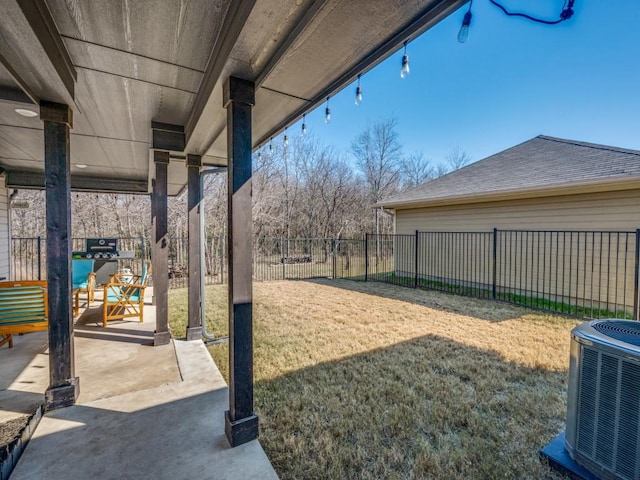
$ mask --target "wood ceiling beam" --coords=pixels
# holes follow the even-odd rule
[[[325,4],[325,0],[314,0],[300,20],[296,24],[292,31],[287,35],[270,58],[255,80],[256,87],[259,87],[273,70],[298,38],[304,31]]]
[[[77,80],[77,73],[70,56],[58,31],[55,23],[46,2],[39,0],[20,0],[18,4],[21,10],[32,30],[71,98],[75,100],[75,84]]]
[[[0,51],[0,63],[25,95],[29,99],[31,104],[39,104],[39,98],[33,91],[27,83],[18,73],[11,64]]]
[[[238,0],[230,2],[221,30],[214,45],[199,89],[185,127],[186,138],[187,142],[198,124],[215,87],[234,47],[244,27],[257,0]]]
[[[16,104],[27,105],[32,107],[35,105],[33,101],[22,89],[9,87],[0,86],[0,101],[5,102]]]
[[[257,88],[261,85],[268,76],[276,67],[281,60],[299,37],[305,30],[325,4],[325,0],[313,0],[304,14],[287,35],[284,35],[284,39],[279,45],[275,51],[268,60],[256,78],[254,82]],[[214,134],[206,145],[203,146],[202,151],[208,151],[211,146],[225,130],[226,126],[219,129]]]
[[[129,179],[71,175],[71,189],[77,191],[108,193],[117,193],[144,194],[148,193],[148,183],[147,179],[140,180]],[[8,188],[44,189],[44,172],[26,171],[17,171],[7,170],[5,173],[5,183]]]

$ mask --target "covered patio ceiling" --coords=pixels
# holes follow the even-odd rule
[[[38,116],[29,118],[18,115],[15,108],[27,108],[37,113],[40,100],[71,105],[75,115],[71,137],[72,189],[79,190],[148,193],[154,172],[151,150],[154,146],[152,122],[163,139],[185,138],[174,145],[168,175],[168,194],[177,195],[186,184],[185,154],[203,155],[203,165],[224,166],[227,162],[226,110],[222,103],[222,85],[230,74],[256,83],[256,102],[253,112],[253,147],[257,147],[353,80],[461,6],[467,0],[244,0],[113,0],[0,0],[4,19],[0,23],[0,167],[4,170],[7,186],[21,188],[42,188],[44,180],[43,124]]]

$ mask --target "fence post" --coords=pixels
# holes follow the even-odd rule
[[[225,280],[224,279],[224,272],[225,262],[224,253],[226,249],[225,245],[226,237],[223,236],[219,239],[218,244],[220,247],[220,280],[221,278],[220,284],[224,284]]]
[[[639,297],[638,299],[639,293],[640,269],[640,229],[636,229],[635,257],[634,280],[634,307],[633,318],[636,320],[640,320]]]
[[[337,243],[336,239],[331,239],[332,245],[332,249],[331,247],[332,253],[332,278],[336,280],[337,260]]]
[[[284,248],[284,241],[285,243],[284,237],[281,237],[280,241],[281,245],[281,249],[282,267],[282,280],[286,280],[286,258]]]
[[[37,249],[38,269],[38,280],[42,280],[41,271],[41,238],[39,235],[37,238]]]
[[[415,232],[415,258],[414,269],[415,267],[414,276],[414,288],[418,288],[418,256],[419,236],[419,232],[417,229]]]
[[[367,232],[365,235],[364,245],[365,263],[365,282],[369,281],[368,280],[368,266],[369,262],[368,253],[368,238],[369,234]]]
[[[496,297],[496,293],[497,273],[497,235],[498,231],[496,227],[493,230],[493,255],[492,259],[493,267],[492,290],[492,297],[495,301]]]
[[[145,246],[146,240],[144,236],[140,236],[140,245],[141,265],[141,271],[140,269],[141,275],[144,270],[146,262],[146,255]]]

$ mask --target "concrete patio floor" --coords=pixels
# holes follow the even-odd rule
[[[76,405],[45,414],[11,476],[15,480],[44,478],[53,480],[150,478],[159,479],[278,479],[258,440],[230,449],[224,433],[224,411],[228,409],[228,388],[202,342],[176,340],[165,346],[152,347],[155,319],[153,306],[145,305],[145,323],[139,323],[136,318],[112,323],[105,329],[101,327],[99,301],[78,318],[75,329],[76,374],[80,377],[80,396]],[[14,349],[0,348],[0,360],[3,366],[0,376],[0,422],[32,412],[43,400],[43,393],[48,384],[48,358],[46,350],[46,331],[16,337]]]

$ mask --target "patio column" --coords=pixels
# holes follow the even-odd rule
[[[156,204],[154,192],[155,188],[155,179],[152,178],[151,182],[152,184],[152,191],[150,195],[151,224],[152,228],[151,232],[153,244],[150,249],[151,264],[151,268],[152,276],[156,269],[155,266],[155,227],[156,223],[155,202]],[[154,307],[156,305],[156,301],[155,288],[153,290],[151,303]]]
[[[188,195],[188,307],[188,323],[186,333],[186,340],[200,340],[202,336],[201,315],[201,278],[201,256],[205,254],[200,249],[200,232],[202,193],[200,189],[200,171],[202,164],[202,158],[198,155],[187,155]]]
[[[48,296],[48,320],[50,385],[45,392],[45,409],[50,410],[73,405],[79,395],[79,379],[75,375],[73,331],[71,273],[71,205],[70,182],[70,128],[72,128],[72,110],[66,105],[42,101],[40,105],[40,116],[44,123],[45,184],[47,237],[46,241]]]
[[[154,236],[153,285],[156,309],[156,328],[154,336],[154,346],[167,344],[170,340],[170,333],[168,329],[168,239],[167,235],[168,227],[167,198],[167,176],[169,160],[169,152],[154,150],[155,176],[155,181],[153,185],[153,200],[152,211],[155,216],[153,232]]]
[[[252,166],[251,162],[252,130],[251,108],[255,103],[255,88],[253,82],[230,76],[224,84],[223,103],[227,111],[228,176],[228,226],[229,298],[229,408],[225,416],[225,430],[229,443],[234,447],[258,438],[258,418],[253,409],[253,358],[252,335],[252,187],[251,182]]]

